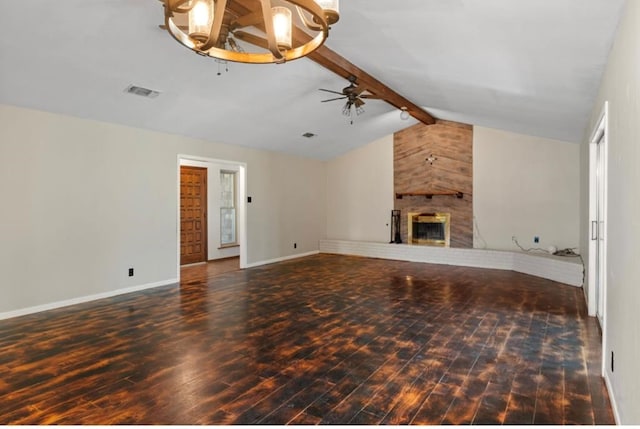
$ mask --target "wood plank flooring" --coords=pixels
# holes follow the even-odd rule
[[[207,281],[211,278],[230,271],[239,270],[239,257],[230,257],[210,261],[206,263],[183,266],[181,270],[181,278],[182,282],[191,282],[192,280],[203,281]]]
[[[406,424],[614,424],[611,408],[600,374],[600,339],[595,319],[587,317],[581,289],[514,272],[467,268],[323,254],[256,268],[218,273],[206,267],[183,268],[181,287],[169,286],[7,320],[0,322],[0,424]]]

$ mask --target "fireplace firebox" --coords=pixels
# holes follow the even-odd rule
[[[446,247],[450,246],[450,213],[408,213],[408,244],[414,244]]]

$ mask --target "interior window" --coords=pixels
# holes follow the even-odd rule
[[[220,178],[220,238],[221,246],[237,244],[236,231],[236,172],[230,171],[220,171]]]

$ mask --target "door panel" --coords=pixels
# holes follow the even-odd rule
[[[605,158],[604,153],[605,147],[604,133],[597,139],[596,154],[596,218],[597,232],[596,255],[596,314],[602,325],[604,314],[604,294],[605,272],[604,267],[605,245],[605,226],[604,222],[605,216],[605,190],[604,164]]]
[[[207,261],[207,169],[199,167],[181,166],[180,171],[180,265]]]

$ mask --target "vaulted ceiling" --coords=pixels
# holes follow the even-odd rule
[[[15,105],[219,142],[271,150],[326,160],[413,124],[416,120],[401,121],[398,109],[380,100],[366,100],[365,113],[355,118],[353,125],[342,114],[342,101],[320,103],[329,97],[318,88],[341,90],[349,82],[306,58],[278,65],[219,64],[212,59],[199,56],[181,46],[157,26],[163,22],[163,5],[156,0],[19,0],[5,3],[0,18],[0,103]],[[341,0],[341,20],[333,26],[326,46],[436,117],[573,142],[581,141],[625,0]],[[130,83],[162,92],[156,99],[137,97],[123,92]],[[306,131],[316,135],[312,138],[301,137]]]

